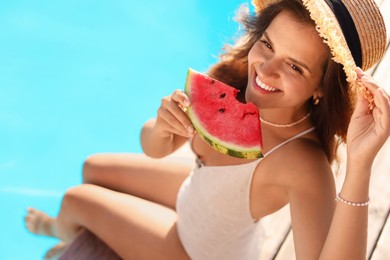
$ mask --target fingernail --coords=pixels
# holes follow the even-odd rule
[[[356,71],[358,79],[360,79],[364,76],[364,72],[361,68],[357,67],[355,71]]]
[[[188,133],[192,135],[193,134],[195,130],[192,125],[188,126],[187,129]]]
[[[363,73],[365,72],[359,67],[357,67],[356,70],[356,72]]]
[[[187,106],[191,105],[190,104],[190,101],[187,99],[184,100],[184,105]]]

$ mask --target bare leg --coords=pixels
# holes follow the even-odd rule
[[[185,255],[177,236],[175,224],[176,220],[176,213],[172,210],[158,204],[174,208],[179,187],[188,175],[192,165],[174,162],[170,160],[155,160],[143,156],[124,154],[116,154],[112,155],[96,155],[88,159],[84,166],[84,178],[86,182],[92,182],[121,192],[116,192],[92,185],[84,185],[72,189],[65,195],[58,219],[49,227],[59,238],[68,243],[73,240],[82,228],[86,228],[93,232],[124,258],[133,254],[142,258],[144,251],[144,243],[153,243],[152,247],[158,247],[155,251],[147,253],[152,254],[159,252],[153,259],[160,254],[164,255],[170,252],[174,255]],[[128,241],[134,242],[134,250],[129,251]],[[42,217],[34,219],[43,220],[48,218]],[[131,194],[136,196],[124,195],[123,192]],[[126,242],[117,241],[123,238]],[[103,192],[106,196],[100,196]],[[169,245],[175,245],[172,249]],[[48,234],[40,232],[39,234]]]
[[[175,211],[167,207],[142,199],[130,195],[117,192],[93,185],[85,184],[69,190],[64,197],[60,213],[57,219],[55,227],[57,233],[63,241],[67,242],[73,239],[81,227],[85,227],[104,241],[119,255],[125,259],[186,259],[188,258],[179,240],[176,228],[176,224],[177,216]]]
[[[181,184],[188,175],[192,165],[184,162],[177,162],[172,159],[152,159],[140,154],[99,154],[89,157],[86,161],[83,168],[83,181],[86,183],[91,183],[117,191],[130,194],[145,199],[167,206],[175,209],[175,205],[177,192]],[[40,235],[52,236],[56,236],[51,228],[54,219],[43,212],[29,207],[25,222],[26,226],[30,232]],[[164,189],[160,189],[163,183]]]
[[[129,194],[155,202],[173,208],[175,207],[176,196],[178,188],[187,176],[192,166],[188,161],[175,160],[175,158],[163,159],[153,159],[141,154],[96,154],[88,158],[85,162],[83,168],[83,183],[93,184],[117,191]],[[172,186],[161,191],[161,184]],[[157,197],[155,193],[156,189],[160,191]]]

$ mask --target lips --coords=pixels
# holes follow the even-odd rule
[[[272,87],[268,85],[261,81],[261,80],[256,74],[255,81],[256,85],[262,90],[268,92],[275,92],[280,91],[279,89]]]

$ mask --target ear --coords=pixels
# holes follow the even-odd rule
[[[321,99],[323,97],[323,93],[321,89],[319,88],[318,88],[314,91],[313,96],[314,99],[319,98]]]

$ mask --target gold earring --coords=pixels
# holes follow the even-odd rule
[[[319,104],[320,102],[320,98],[319,97],[315,98],[313,96],[313,105],[315,105],[315,106]]]

